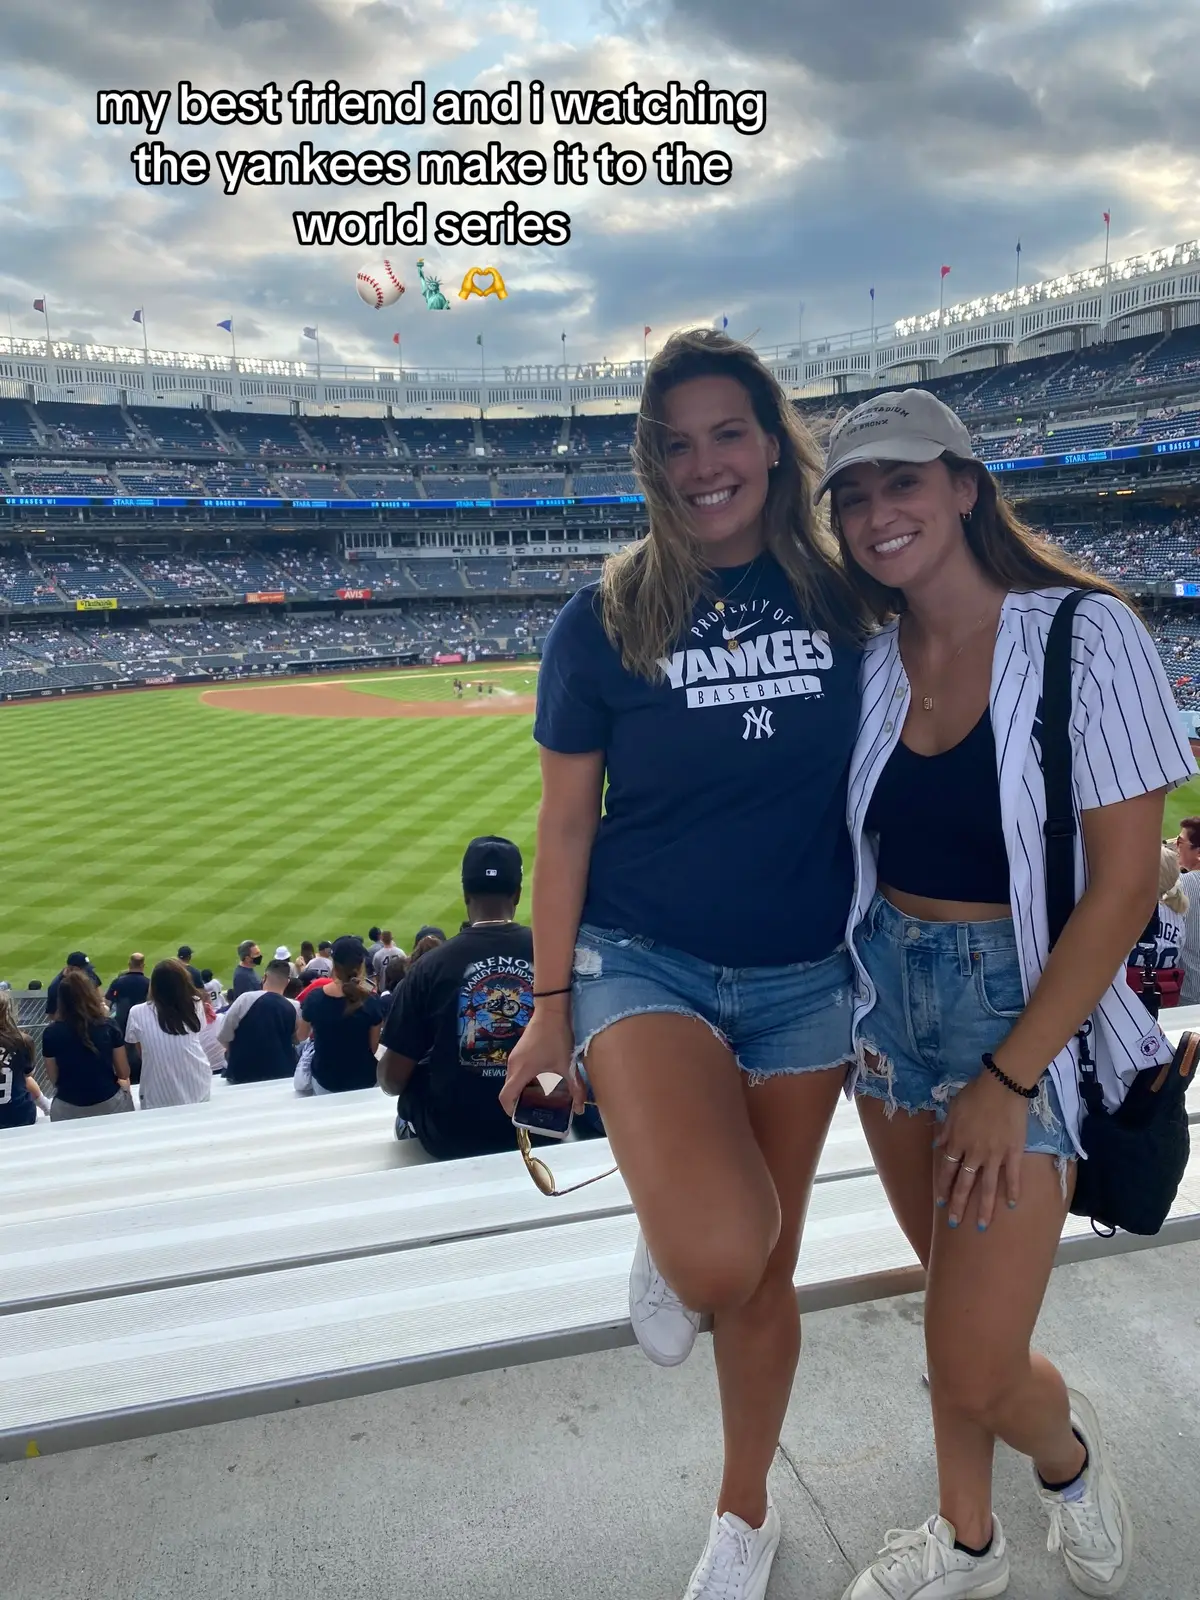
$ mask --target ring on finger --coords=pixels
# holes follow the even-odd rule
[[[944,1154],[942,1159],[951,1164],[958,1165],[964,1160],[963,1156],[955,1156],[948,1154]]]
[[[963,1165],[961,1169],[964,1173],[968,1173],[973,1175],[977,1173],[978,1169],[974,1167],[966,1165]]]

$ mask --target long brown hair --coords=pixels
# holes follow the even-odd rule
[[[57,991],[56,1008],[59,1018],[69,1026],[87,1048],[96,1053],[96,1047],[91,1035],[91,1027],[108,1019],[108,1011],[97,987],[86,972],[77,968],[68,968],[61,977]]]
[[[196,1003],[200,996],[186,967],[181,961],[172,958],[161,961],[154,967],[150,981],[149,999],[155,1010],[161,1030],[168,1035],[181,1036],[189,1032],[200,1032],[202,1026]]]
[[[361,962],[353,966],[341,964],[335,961],[333,965],[333,976],[341,986],[345,1004],[345,1015],[351,1015],[361,1007],[372,992],[363,979],[363,966]]]
[[[779,463],[771,473],[763,514],[764,546],[783,568],[798,601],[815,624],[837,634],[858,633],[865,611],[845,577],[835,544],[813,503],[813,490],[823,465],[817,445],[772,373],[749,347],[713,330],[695,329],[674,333],[650,364],[644,385],[633,450],[634,469],[646,503],[650,528],[646,537],[607,561],[600,586],[603,625],[628,671],[653,680],[661,676],[660,662],[681,637],[704,590],[708,576],[703,551],[693,532],[690,509],[667,473],[666,395],[684,381],[709,376],[732,378],[747,391],[758,426],[779,442]]]
[[[1070,587],[1109,594],[1129,605],[1129,599],[1117,586],[1078,565],[1064,550],[1024,523],[1000,493],[996,479],[980,461],[963,459],[947,452],[939,458],[953,476],[971,474],[978,490],[975,505],[963,524],[968,548],[985,575],[1006,591],[1028,592],[1044,587]],[[831,524],[850,583],[865,602],[880,623],[903,612],[905,605],[902,591],[885,586],[867,574],[855,560],[847,545],[836,508],[836,478],[831,496]]]
[[[0,1051],[6,1054],[10,1061],[23,1054],[27,1055],[29,1062],[28,1071],[32,1071],[34,1046],[31,1037],[20,1029],[14,1002],[10,994],[5,991],[0,991]]]

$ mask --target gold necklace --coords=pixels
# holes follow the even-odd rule
[[[956,661],[968,644],[987,620],[988,613],[986,612],[978,620],[969,631],[958,648],[941,669],[942,674]],[[931,695],[924,695],[921,701],[922,709],[927,712],[933,711],[935,704],[935,698]]]
[[[757,595],[763,569],[758,566],[761,554],[755,557],[747,570],[726,596],[717,599],[714,603],[714,609],[718,612],[721,623],[723,641],[727,649],[732,653],[737,653],[741,647],[738,637],[729,634],[725,625],[726,603],[736,595],[742,584],[746,582],[756,567],[754,588],[742,603],[743,609],[754,602]]]

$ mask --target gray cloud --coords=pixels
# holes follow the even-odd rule
[[[1083,265],[1102,249],[1101,210],[1115,210],[1114,250],[1172,242],[1200,231],[1200,10],[1192,0],[857,0],[765,0],[739,10],[720,0],[452,0],[343,6],[335,0],[106,0],[101,27],[92,0],[56,0],[53,6],[0,9],[0,187],[6,208],[0,294],[12,292],[19,330],[40,332],[28,301],[49,291],[56,331],[105,340],[133,340],[132,309],[144,300],[155,343],[224,350],[216,320],[234,314],[240,353],[314,353],[299,327],[320,324],[324,359],[394,360],[391,332],[401,330],[408,363],[474,365],[483,330],[488,361],[558,360],[563,327],[572,357],[639,355],[644,322],[659,336],[682,322],[729,314],[734,332],[781,344],[794,340],[801,299],[807,336],[867,324],[873,283],[880,323],[937,304],[939,264],[951,263],[954,299],[1007,285],[1022,238],[1024,279]],[[506,271],[511,297],[428,314],[413,287],[397,309],[374,314],[353,296],[353,270],[371,251],[296,247],[289,218],[292,207],[377,206],[386,189],[244,192],[137,189],[126,157],[137,130],[93,128],[97,88],[173,86],[181,76],[210,89],[335,76],[346,86],[497,83],[537,75],[551,85],[597,87],[703,77],[718,85],[768,89],[769,129],[757,140],[692,128],[672,135],[734,151],[735,182],[713,197],[664,192],[652,180],[637,191],[524,192],[521,205],[570,210],[574,240],[565,250],[478,251]],[[336,147],[478,144],[474,131],[317,130],[316,142]],[[198,130],[186,140],[203,148],[293,144],[304,132],[284,130]],[[650,130],[595,130],[588,136],[648,150],[663,135]],[[545,148],[559,129],[500,130],[501,142]],[[448,280],[476,253],[428,249]],[[491,210],[510,195],[474,190],[469,204]],[[179,148],[185,137],[169,117],[163,137]],[[466,197],[430,194],[431,210]]]

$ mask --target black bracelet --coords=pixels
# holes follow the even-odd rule
[[[1035,1099],[1039,1092],[1039,1084],[1031,1088],[1027,1088],[1016,1082],[997,1066],[991,1053],[983,1053],[982,1060],[984,1067],[1008,1089],[1029,1101]]]
[[[573,986],[568,986],[564,988],[555,989],[548,991],[534,991],[532,995],[533,1000],[565,994],[569,994],[573,992]]]

